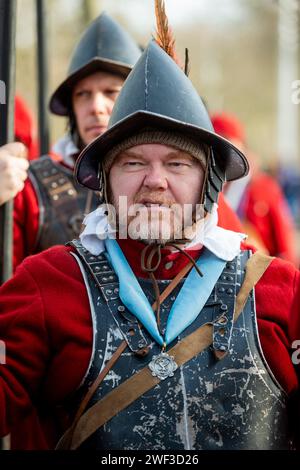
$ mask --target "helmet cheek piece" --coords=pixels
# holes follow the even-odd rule
[[[98,172],[99,190],[99,194],[100,204],[103,204],[108,203],[107,196],[107,184],[105,172],[104,173],[102,162],[99,163]]]
[[[205,211],[211,213],[213,206],[213,204],[218,202],[219,193],[222,191],[223,185],[226,180],[225,171],[221,168],[216,159],[212,147],[209,147],[209,154],[207,159],[207,163],[205,177],[203,187],[203,192],[201,200]]]

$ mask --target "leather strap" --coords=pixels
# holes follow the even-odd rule
[[[161,294],[159,298],[161,305],[164,301],[177,286],[182,279],[186,276],[193,266],[193,264],[190,260],[189,262],[176,276]],[[157,306],[157,302],[155,301],[152,306],[153,310],[155,311]]]
[[[77,425],[89,402],[93,395],[104,379],[108,373],[117,361],[118,359],[126,348],[127,344],[124,339],[112,356],[103,370],[99,374],[91,386],[81,402],[71,426],[68,432],[68,437],[65,443],[66,448],[70,448],[72,442],[72,438]]]
[[[75,428],[71,428],[63,435],[56,448],[57,449],[76,449],[99,428],[132,403],[142,395],[148,391],[160,382],[159,378],[153,376],[148,366],[147,366],[125,381],[119,386],[111,391],[89,409],[85,413],[79,420]],[[213,324],[205,324],[186,337],[169,350],[167,354],[171,354],[179,367],[189,361],[211,345],[213,340]],[[243,309],[249,295],[252,289],[262,276],[274,258],[273,258],[257,252],[247,261],[245,278],[237,297],[235,307],[234,319],[236,321]]]

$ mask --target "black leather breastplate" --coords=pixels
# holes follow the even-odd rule
[[[249,252],[242,252],[240,256],[227,264],[197,319],[179,336],[178,340],[188,335],[205,323],[210,322],[214,323],[214,344],[178,369],[174,376],[161,382],[108,422],[84,443],[82,448],[99,449],[155,450],[164,449],[204,449],[208,450],[227,449],[288,449],[290,445],[287,412],[287,396],[275,379],[262,354],[258,336],[255,311],[254,292],[250,295],[243,311],[235,325],[231,323],[235,297],[244,277],[244,268]],[[98,257],[92,256],[76,242],[77,251],[76,258],[81,268],[89,295],[93,325],[94,337],[93,352],[88,370],[77,395],[77,406],[88,388],[125,337],[130,345],[117,362],[91,400],[90,406],[149,363],[152,357],[160,352],[160,346],[156,344],[144,328],[140,335],[139,328],[135,326],[137,340],[131,344],[126,332],[136,323],[119,298],[117,278],[103,253]],[[180,284],[163,303],[161,314],[163,329],[172,305],[180,289]],[[138,279],[150,303],[154,300],[151,284],[148,280]],[[139,341],[141,349],[147,343],[150,347],[149,354],[143,357],[132,352],[139,349]],[[221,350],[228,349],[228,354],[219,362],[215,357],[213,348]],[[170,281],[159,281],[161,292]],[[227,319],[225,323],[219,321],[223,313]],[[90,276],[92,270],[95,277]]]
[[[57,244],[63,244],[79,235],[87,204],[87,197],[92,197],[89,211],[96,209],[98,202],[95,194],[88,195],[89,191],[75,183],[72,171],[55,162],[48,156],[44,156],[34,161],[30,164],[29,177],[35,189],[38,198],[39,208],[39,230],[35,247],[34,252],[39,252]]]

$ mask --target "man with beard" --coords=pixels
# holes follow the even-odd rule
[[[47,446],[52,449],[64,429],[58,448],[121,449],[288,449],[291,445],[291,428],[287,412],[290,399],[298,390],[297,366],[291,360],[290,349],[300,333],[299,314],[300,273],[289,263],[252,252],[242,243],[243,235],[218,227],[216,205],[223,183],[247,175],[249,165],[243,154],[229,142],[215,133],[203,104],[188,78],[163,49],[152,40],[145,50],[119,95],[107,131],[84,150],[76,163],[76,176],[79,183],[94,191],[99,191],[105,204],[86,217],[84,233],[67,247],[54,247],[23,262],[13,279],[1,288],[0,333],[6,347],[6,363],[0,367],[0,431],[3,436],[25,415],[31,402],[38,408],[40,421],[47,436]],[[190,215],[190,224],[184,228],[178,208]]]

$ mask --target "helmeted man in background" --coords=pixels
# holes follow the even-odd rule
[[[77,182],[94,191],[98,191],[109,205],[99,208],[85,219],[85,231],[69,247],[54,247],[23,262],[13,279],[1,288],[0,332],[7,347],[6,364],[0,368],[0,431],[3,435],[25,414],[30,402],[37,406],[44,431],[52,424],[46,444],[51,448],[63,430],[54,419],[58,410],[68,430],[60,441],[58,448],[121,449],[135,450],[142,449],[285,449],[291,446],[291,430],[287,412],[289,397],[299,389],[296,367],[290,357],[290,343],[299,336],[299,272],[284,261],[252,254],[245,245],[240,249],[243,235],[218,227],[216,205],[223,183],[243,177],[248,173],[248,163],[241,151],[215,133],[203,104],[188,78],[168,54],[156,42],[150,42],[126,82],[115,105],[108,130],[83,151],[76,164]],[[184,208],[188,209],[186,219],[181,217]]]
[[[228,184],[225,189],[226,200],[237,213],[243,224],[243,230],[248,234],[250,243],[262,249],[271,255],[281,257],[299,266],[299,261],[296,250],[296,232],[287,202],[279,185],[275,179],[261,170],[257,156],[249,149],[246,143],[246,133],[243,125],[234,115],[225,112],[212,115],[212,123],[216,132],[220,135],[231,141],[247,155],[250,163],[250,174],[239,181]]]
[[[73,176],[73,166],[80,151],[96,137],[105,131],[115,101],[126,77],[140,55],[140,48],[124,29],[106,13],[102,13],[85,31],[74,50],[66,78],[53,94],[50,100],[50,109],[54,114],[69,117],[69,133],[57,142],[49,156],[42,157],[30,165],[29,178],[26,182],[24,190],[16,197],[14,205],[14,268],[28,255],[36,253],[53,245],[66,242],[79,234],[84,213],[88,212],[97,205],[97,197],[74,183]]]

